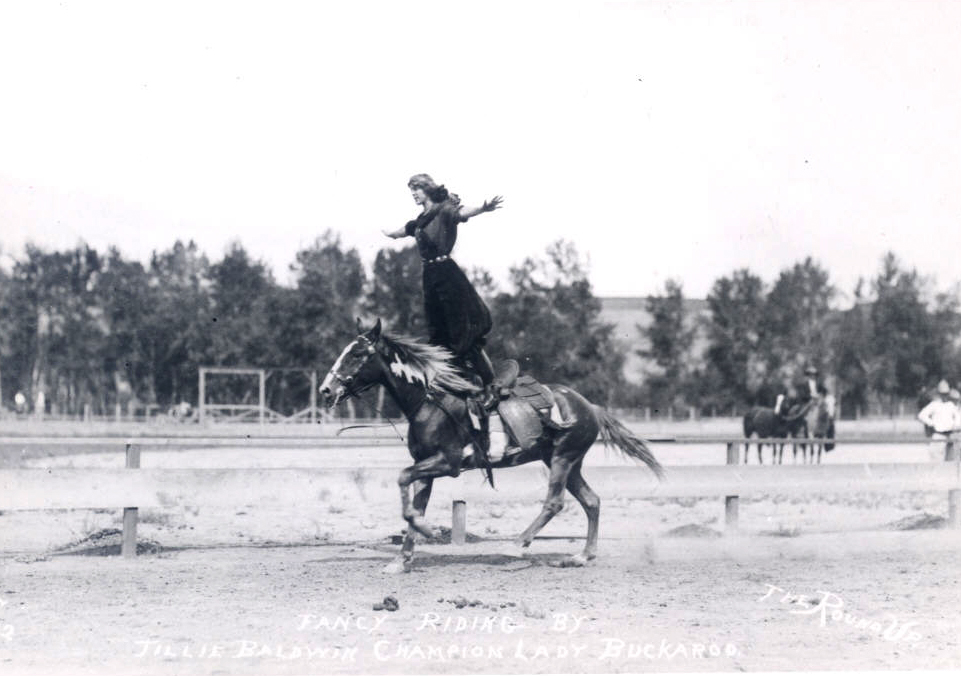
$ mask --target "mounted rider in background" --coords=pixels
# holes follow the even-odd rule
[[[805,378],[797,382],[793,385],[788,396],[779,393],[775,407],[775,413],[783,417],[789,414],[795,415],[799,413],[798,408],[804,409],[814,401],[827,394],[827,389],[818,376],[818,369],[812,365],[808,365],[804,371]]]

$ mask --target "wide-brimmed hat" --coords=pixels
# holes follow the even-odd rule
[[[937,393],[942,394],[949,394],[951,388],[946,380],[941,380],[937,386]]]
[[[804,373],[808,375],[817,375],[818,371],[816,367],[812,365],[808,365],[805,369]]]

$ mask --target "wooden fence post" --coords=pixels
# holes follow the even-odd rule
[[[454,500],[452,506],[452,518],[451,543],[455,545],[463,545],[466,541],[466,502],[463,500]]]
[[[729,532],[735,532],[738,528],[738,518],[739,496],[725,496],[725,529]],[[738,444],[730,441],[727,445],[727,465],[738,465]]]
[[[265,387],[266,371],[261,369],[258,374],[258,399],[259,423],[262,427],[265,422],[265,411],[266,407],[265,398]]]
[[[205,424],[206,410],[206,399],[205,395],[206,375],[206,368],[199,368],[198,401],[198,420],[201,425]]]
[[[121,553],[124,558],[132,558],[137,556],[137,537],[138,507],[125,507],[123,511],[123,521]],[[126,446],[126,460],[125,465],[127,469],[139,469],[140,465],[140,448],[129,443]]]
[[[948,498],[948,527],[957,528],[961,527],[961,511],[959,511],[959,503],[961,503],[961,490],[954,489],[949,491]],[[961,458],[959,444],[954,440],[948,439],[945,444],[945,461],[958,463]]]

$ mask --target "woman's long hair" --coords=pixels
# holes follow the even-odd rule
[[[421,188],[432,202],[439,204],[449,200],[456,205],[460,203],[459,197],[455,194],[449,192],[444,185],[439,185],[434,181],[430,175],[422,173],[411,177],[408,183],[408,188]]]

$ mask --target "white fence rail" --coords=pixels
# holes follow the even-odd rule
[[[124,509],[124,555],[135,556],[137,509],[218,506],[281,500],[292,509],[314,509],[314,496],[353,484],[358,471],[375,484],[395,485],[397,469],[346,467],[310,468],[140,469],[140,448],[187,448],[247,445],[251,448],[339,446],[386,441],[380,437],[361,439],[274,437],[244,437],[158,437],[116,438],[0,437],[0,444],[125,447],[127,469],[25,468],[0,470],[0,510],[26,510],[112,508]],[[746,440],[738,438],[695,438],[658,440],[680,444],[727,444],[727,465],[667,466],[665,479],[660,483],[645,467],[588,467],[584,473],[601,498],[653,499],[675,497],[725,497],[727,529],[737,529],[739,496],[801,495],[867,492],[894,494],[905,492],[949,492],[949,524],[958,528],[961,470],[953,444],[947,444],[946,462],[807,465],[737,465],[738,450]],[[537,463],[498,473],[498,488],[504,492],[543,492],[543,468]],[[462,499],[484,500],[490,489],[481,483],[462,480],[457,492]],[[925,439],[835,439],[836,444],[922,443]]]

